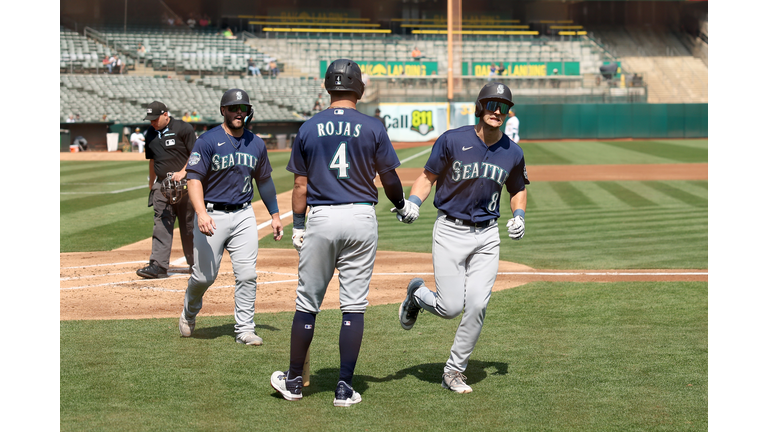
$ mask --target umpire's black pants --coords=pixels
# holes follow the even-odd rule
[[[195,213],[187,193],[175,204],[171,204],[167,198],[160,192],[161,182],[156,182],[152,188],[152,202],[154,210],[154,223],[152,245],[152,251],[149,262],[154,262],[167,273],[169,266],[173,237],[174,224],[178,217],[183,252],[188,265],[194,265],[193,236]]]

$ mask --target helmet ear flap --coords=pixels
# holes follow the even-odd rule
[[[481,101],[476,101],[475,106],[475,116],[479,118],[480,117],[482,116],[483,108],[481,103],[479,102]]]

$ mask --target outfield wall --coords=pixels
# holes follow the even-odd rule
[[[708,104],[542,104],[515,106],[516,114],[520,121],[520,139],[588,139],[635,138],[708,138]]]

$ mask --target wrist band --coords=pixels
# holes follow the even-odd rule
[[[513,217],[520,216],[524,219],[525,217],[525,211],[521,209],[518,209],[513,212]]]
[[[414,203],[418,206],[420,207],[422,203],[422,201],[418,196],[414,195],[410,195],[408,199],[410,201]]]
[[[293,216],[293,228],[296,229],[304,229],[305,227],[305,221],[306,215],[304,214],[298,214],[294,213]]]

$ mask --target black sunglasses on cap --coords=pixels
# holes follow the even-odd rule
[[[496,101],[490,100],[492,101],[487,101],[485,107],[489,111],[494,113],[498,107],[501,114],[507,114],[511,107],[509,104],[502,102]]]
[[[227,110],[232,113],[238,112],[238,110],[244,113],[248,113],[248,105],[244,104],[237,104],[235,105],[231,105],[227,106]]]

